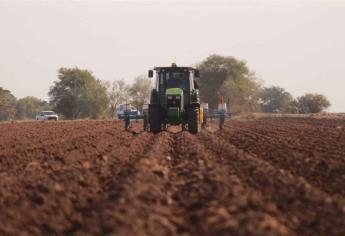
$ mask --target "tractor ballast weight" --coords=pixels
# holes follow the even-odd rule
[[[200,104],[199,91],[198,86],[195,80],[199,75],[199,71],[190,67],[178,67],[174,64],[170,67],[155,67],[154,70],[149,70],[149,77],[151,78],[155,76],[155,86],[151,93],[151,97],[148,112],[148,120],[151,132],[155,133],[159,133],[169,125],[181,125],[183,130],[188,130],[190,133],[195,134],[199,132],[203,113]]]

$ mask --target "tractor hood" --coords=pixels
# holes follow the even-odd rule
[[[180,88],[170,88],[166,90],[166,97],[167,117],[169,121],[170,124],[176,125],[180,124],[182,118],[183,104],[183,90]]]
[[[166,103],[167,107],[178,107],[180,110],[183,109],[183,103],[184,105],[183,96],[183,90],[180,88],[170,88],[166,90]]]
[[[181,96],[182,98],[183,94],[183,90],[180,88],[170,88],[166,90],[166,95],[169,96]]]

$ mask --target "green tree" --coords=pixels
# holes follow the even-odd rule
[[[91,118],[95,119],[104,116],[105,113],[108,107],[107,89],[101,81],[96,79],[90,71],[77,68],[60,68],[59,70],[58,79],[50,89],[49,94],[52,103],[55,108],[56,112],[61,113],[64,117],[68,119]]]
[[[288,104],[286,112],[289,113],[297,114],[300,113],[299,103],[298,103],[297,99],[294,99]]]
[[[109,102],[110,117],[114,119],[115,114],[115,110],[116,106],[122,103],[124,103],[130,100],[129,89],[130,91],[130,86],[126,84],[127,83],[123,80],[116,80],[112,82],[112,83],[108,81],[104,82],[104,84],[107,89],[107,91]]]
[[[299,108],[299,112],[302,113],[318,113],[326,109],[331,106],[331,104],[327,98],[324,95],[320,94],[313,94],[307,93],[309,94],[306,94],[297,98]]]
[[[254,80],[250,79],[241,79],[237,80],[229,80],[225,81],[220,90],[220,94],[224,96],[229,101],[228,105],[230,111],[234,113],[249,112],[257,111],[259,109],[258,102],[259,91],[258,84]]]
[[[217,107],[218,100],[220,95],[230,99],[230,108],[232,112],[254,111],[258,109],[258,93],[260,88],[260,84],[254,73],[250,71],[245,62],[239,60],[233,57],[226,57],[218,55],[211,55],[199,64],[198,68],[201,76],[198,80],[200,91],[201,100],[209,103],[210,107]]]
[[[16,111],[15,107],[16,99],[9,90],[3,89],[5,88],[0,87],[0,121],[2,120],[6,120],[10,119],[14,117]]]
[[[271,87],[265,88],[261,91],[260,96],[260,100],[261,108],[263,112],[274,112],[281,113],[288,112],[290,103],[294,100],[291,94],[289,93],[283,88],[277,86],[273,86]]]
[[[150,78],[146,78],[145,76],[140,76],[136,77],[134,82],[132,86],[131,86],[129,90],[132,102],[132,104],[140,109],[143,105],[144,104],[149,102],[150,94],[152,87],[152,82]]]
[[[19,99],[18,100],[16,104],[16,118],[19,119],[34,119],[37,114],[41,111],[50,109],[49,103],[45,101],[37,98],[35,97],[30,96]]]

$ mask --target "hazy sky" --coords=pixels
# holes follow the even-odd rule
[[[56,79],[58,67],[78,67],[92,70],[97,78],[104,80],[124,79],[131,82],[135,76],[142,74],[154,66],[168,65],[176,58],[177,65],[192,65],[199,62],[214,53],[236,57],[245,61],[267,85],[277,85],[285,88],[296,97],[306,92],[315,92],[325,94],[333,103],[331,111],[345,111],[345,1],[291,1],[221,1],[217,0],[181,1],[80,1],[8,1],[0,0],[0,86],[10,90],[19,98],[30,95],[46,99],[49,88]]]

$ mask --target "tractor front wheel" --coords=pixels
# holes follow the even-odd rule
[[[199,123],[199,108],[197,107],[192,107],[189,109],[188,116],[188,129],[191,134],[197,134],[199,131],[200,126]]]
[[[162,124],[161,120],[160,107],[158,106],[150,106],[149,111],[149,119],[150,131],[156,134],[162,131]]]

